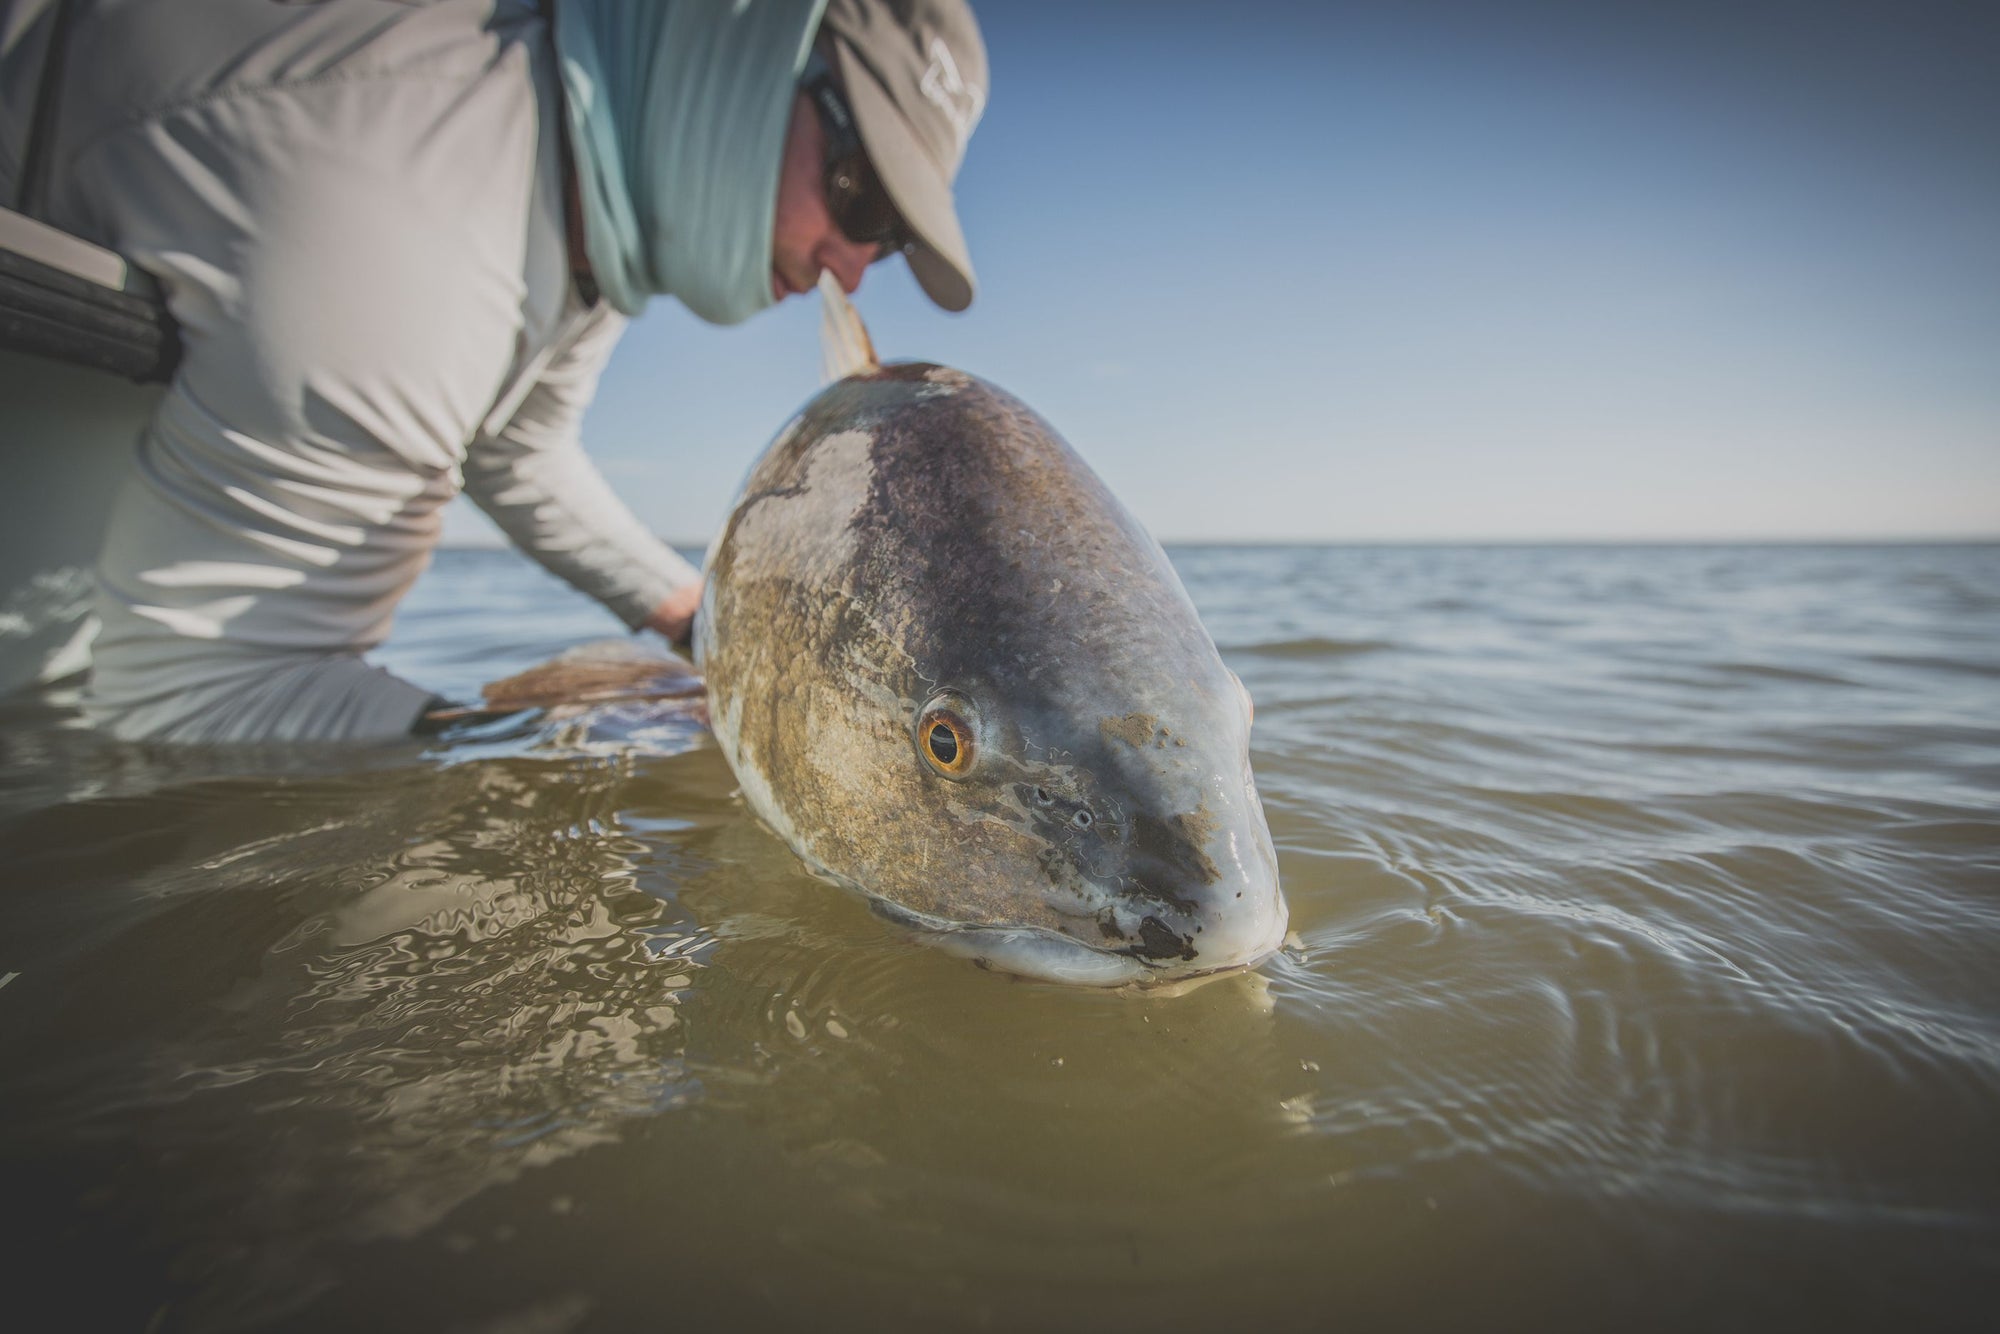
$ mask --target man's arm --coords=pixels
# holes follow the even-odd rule
[[[585,315],[579,332],[552,356],[550,364],[503,429],[474,441],[463,467],[465,490],[517,545],[550,571],[607,606],[630,627],[651,629],[681,643],[700,595],[700,575],[687,561],[645,527],[613,492],[581,448],[579,424],[625,321],[605,307]]]

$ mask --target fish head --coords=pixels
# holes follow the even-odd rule
[[[1280,948],[1288,921],[1269,832],[1249,764],[1250,709],[1163,551],[1047,423],[1002,390],[949,368],[908,364],[845,380],[816,398],[765,454],[712,554],[698,641],[715,733],[752,808],[816,871],[866,894],[882,914],[922,932],[932,943],[1009,973],[1100,986],[1161,983],[1251,966]]]
[[[1073,983],[1148,986],[1254,966],[1280,948],[1289,922],[1272,843],[1249,761],[1249,697],[1203,637],[1191,650],[1149,641],[1123,653],[1091,652],[1086,673],[1049,672],[1044,658],[1019,675],[969,672],[926,693],[908,712],[908,765],[919,780],[892,822],[921,854],[878,873],[869,889],[886,914],[932,934],[936,944],[1004,972]]]

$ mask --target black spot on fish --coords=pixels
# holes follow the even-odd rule
[[[1142,920],[1140,931],[1140,944],[1124,952],[1138,957],[1161,960],[1170,959],[1192,960],[1197,956],[1191,937],[1175,933],[1157,917],[1149,916]]]

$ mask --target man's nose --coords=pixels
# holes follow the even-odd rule
[[[875,243],[862,244],[851,241],[843,235],[837,234],[822,246],[819,258],[823,267],[833,273],[844,291],[850,295],[857,291],[868,266],[879,257],[880,249]]]

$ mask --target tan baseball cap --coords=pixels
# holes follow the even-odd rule
[[[987,99],[988,69],[985,49],[971,10],[964,0],[830,0],[822,21],[831,65],[853,112],[859,136],[878,177],[917,241],[907,256],[914,275],[932,301],[949,311],[963,311],[973,300],[975,280],[951,187]]]

